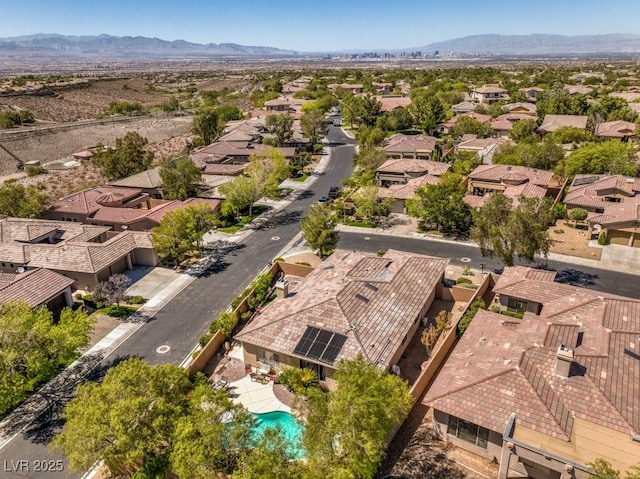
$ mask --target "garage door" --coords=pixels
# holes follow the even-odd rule
[[[610,230],[607,233],[607,238],[609,243],[614,244],[627,246],[629,242],[629,238],[631,233],[622,231]]]
[[[633,243],[633,247],[640,248],[640,232],[636,232],[635,235]]]

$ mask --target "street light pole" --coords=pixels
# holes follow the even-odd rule
[[[481,273],[484,278],[484,272],[486,265],[486,263],[482,262],[480,264],[481,269]]]

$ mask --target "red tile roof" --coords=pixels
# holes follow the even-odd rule
[[[420,152],[430,152],[434,150],[436,143],[436,138],[431,136],[422,134],[418,135],[407,135],[400,133],[396,133],[390,137],[385,141],[384,150],[390,153],[404,153],[409,152],[413,153]]]
[[[414,173],[429,174],[435,176],[441,176],[452,167],[450,163],[418,159],[405,158],[399,159],[391,158],[383,163],[376,171],[380,173],[395,173],[399,174],[408,173]]]
[[[552,282],[553,272],[538,272],[524,267],[507,268],[493,290],[499,294],[538,302],[544,305],[539,317],[527,312],[522,320],[511,320],[484,310],[479,311],[428,392],[424,402],[438,409],[502,433],[511,413],[515,412],[518,423],[526,427],[565,441],[570,441],[574,418],[579,418],[632,435],[640,433],[640,391],[636,386],[640,381],[640,368],[637,363],[638,336],[640,332],[640,302]],[[556,351],[561,344],[575,348],[575,361],[568,378],[561,378],[555,375]]]

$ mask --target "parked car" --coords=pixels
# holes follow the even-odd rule
[[[329,192],[327,196],[331,199],[335,199],[338,198],[339,195],[337,186],[332,186],[331,188],[330,186]]]
[[[329,202],[330,200],[331,199],[327,196],[322,196],[318,198],[318,203],[321,204],[325,204]]]

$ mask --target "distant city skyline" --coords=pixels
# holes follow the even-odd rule
[[[12,2],[0,0],[3,14],[0,38],[41,33],[56,33],[66,35],[99,35],[156,37],[165,40],[183,40],[196,43],[236,43],[244,45],[266,46],[305,52],[329,51],[405,49],[418,48],[436,42],[472,35],[491,33],[507,35],[534,34],[584,35],[614,33],[640,34],[640,2],[636,0],[619,0],[613,5],[597,0],[542,0],[527,3],[513,0],[436,2],[421,0],[400,0],[396,2],[333,0],[319,2],[280,0],[245,0],[241,2],[205,2],[194,0],[171,1],[165,0],[112,0],[108,2],[88,2],[84,0],[34,0],[27,2]]]

